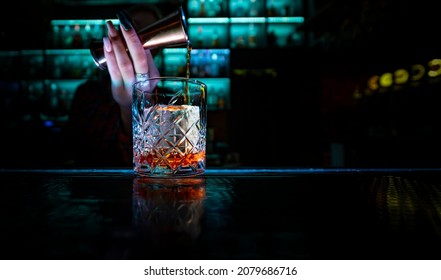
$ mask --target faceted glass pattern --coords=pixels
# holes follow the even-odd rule
[[[157,177],[180,176],[194,176],[204,172],[206,163],[206,104],[205,100],[206,86],[198,82],[181,78],[156,78],[148,81],[140,82],[134,85],[133,106],[133,153],[134,169],[139,175]]]

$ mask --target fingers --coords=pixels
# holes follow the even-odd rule
[[[118,12],[117,15],[119,20],[120,20],[122,32],[128,49],[132,59],[133,68],[136,73],[147,73],[149,69],[148,68],[148,62],[146,54],[138,35],[130,22],[126,16],[124,12]]]
[[[112,43],[111,43],[109,38],[104,36],[103,40],[104,50],[104,54],[106,59],[107,69],[111,78],[112,82],[115,84],[122,84],[123,80],[112,48]]]
[[[112,55],[115,57],[116,65],[115,65],[119,70],[121,77],[124,82],[130,83],[134,81],[134,77],[133,68],[132,62],[126,50],[126,46],[125,45],[124,40],[116,29],[111,21],[107,21],[106,23],[108,31],[108,35],[112,46]]]
[[[149,73],[149,76],[154,77],[159,76],[159,71],[149,50],[144,49],[138,35],[135,30],[127,19],[123,14],[118,14],[121,25],[121,33],[117,30],[111,21],[107,21],[108,37],[103,38],[103,42],[105,51],[104,53],[106,58],[108,70],[114,86],[127,86],[132,85],[135,80],[135,73]]]

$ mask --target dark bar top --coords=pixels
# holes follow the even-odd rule
[[[305,260],[324,259],[342,260],[359,259],[441,259],[441,169],[336,169],[239,168],[235,169],[208,169],[203,176],[183,179],[156,179],[140,177],[128,169],[0,169],[0,259],[241,259],[301,259]]]

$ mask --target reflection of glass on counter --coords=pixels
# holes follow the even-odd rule
[[[203,213],[203,203],[205,196],[205,178],[191,178],[167,179],[146,178],[142,177],[133,179],[133,220],[134,224],[141,232],[162,238],[169,236],[183,235],[195,239],[200,235],[201,229],[201,220]]]

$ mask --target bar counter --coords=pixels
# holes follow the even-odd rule
[[[441,169],[312,169],[239,168],[235,169],[208,169],[203,176],[183,179],[154,179],[140,177],[128,169],[0,169],[0,232],[0,259],[246,259],[302,259],[306,260],[325,259],[339,260],[360,259],[441,259]]]

